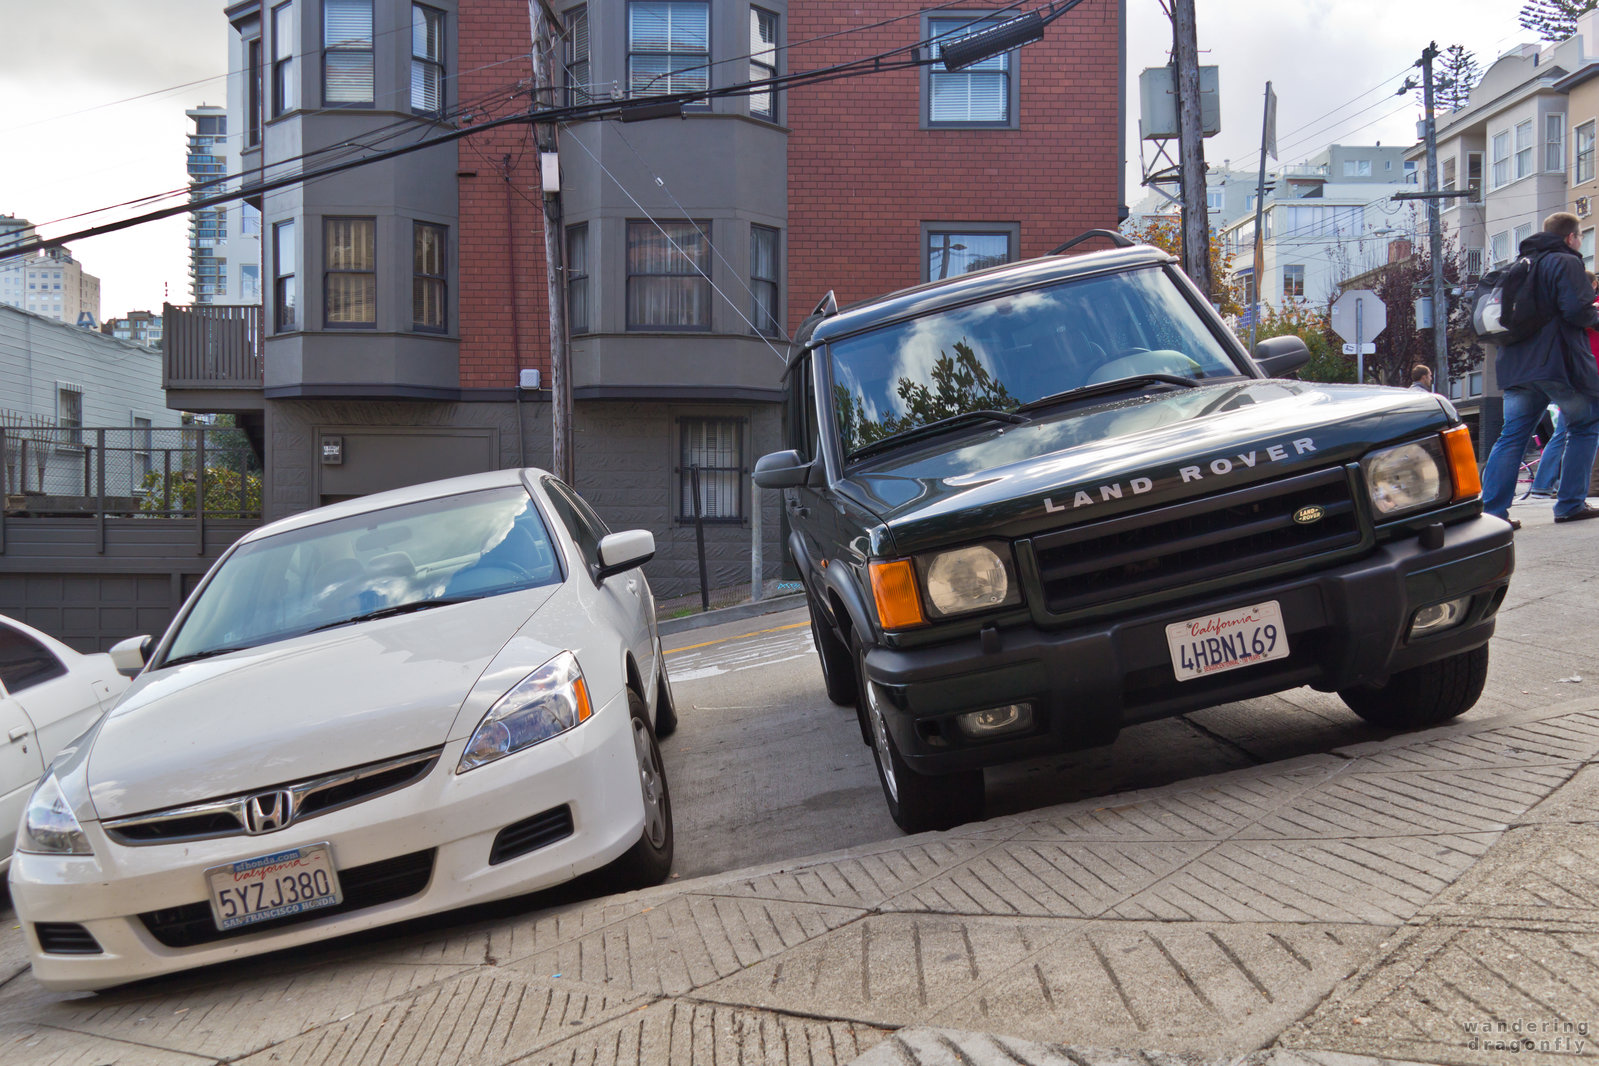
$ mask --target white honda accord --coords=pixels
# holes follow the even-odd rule
[[[54,989],[94,989],[544,888],[606,865],[616,887],[658,883],[669,873],[673,847],[671,808],[657,740],[676,723],[648,586],[638,569],[655,551],[648,530],[610,533],[579,495],[546,473],[528,468],[414,486],[310,511],[264,526],[241,539],[212,568],[159,641],[134,637],[111,651],[120,668],[139,675],[116,706],[53,762],[26,807],[10,872],[11,892],[40,982]]]

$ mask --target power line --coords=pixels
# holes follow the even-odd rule
[[[241,199],[454,141],[475,133],[514,123],[560,123],[619,116],[623,121],[669,114],[687,104],[822,83],[874,73],[882,73],[931,65],[935,60],[930,51],[931,39],[920,39],[912,43],[824,67],[731,85],[617,102],[607,101],[535,110],[481,122],[421,141],[315,169],[253,183],[229,192],[193,199],[188,202],[56,237],[36,238],[32,243],[16,247],[12,254],[24,254]],[[1049,0],[1036,10],[1045,25],[1076,7],[1084,0]]]

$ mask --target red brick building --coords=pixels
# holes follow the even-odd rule
[[[753,510],[761,506],[769,573],[778,563],[778,502],[752,494],[747,471],[779,441],[778,385],[788,334],[830,288],[841,303],[984,265],[1043,254],[1086,228],[1115,226],[1123,212],[1124,0],[1087,0],[1048,26],[1043,39],[955,73],[933,64],[687,105],[681,117],[573,122],[560,128],[560,168],[578,487],[612,525],[652,528],[660,551],[648,571],[659,593],[683,592],[697,582],[691,470],[697,468],[714,585],[747,580]],[[191,390],[171,400],[194,410],[233,410],[263,441],[269,516],[433,476],[522,463],[551,462],[547,295],[539,153],[528,125],[509,125],[263,196],[264,370],[257,395]],[[351,144],[390,148],[528,109],[533,102],[527,0],[246,0],[227,8],[247,70],[235,95],[245,168],[349,155]],[[953,38],[1017,12],[994,7],[793,0],[552,0],[560,29],[553,103],[642,100],[663,92],[715,90],[903,50],[938,36]]]

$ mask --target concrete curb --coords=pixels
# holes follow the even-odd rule
[[[673,619],[658,621],[658,632],[663,636],[782,611],[804,605],[806,593],[798,592]]]

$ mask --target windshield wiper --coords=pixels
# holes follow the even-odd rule
[[[188,662],[196,661],[257,646],[253,644],[238,644],[207,649],[164,660],[159,664],[158,670]]]
[[[388,606],[364,613],[316,626],[307,632],[318,632],[337,627],[388,617],[415,612],[431,608],[463,602],[477,597],[457,596],[413,601],[407,603]]]
[[[994,409],[977,409],[949,416],[864,445],[849,453],[848,458],[852,460],[880,451],[898,447],[903,444],[975,422],[986,421],[1019,424],[1030,422],[1028,418],[1012,412]]]
[[[1022,404],[1015,410],[1019,413],[1052,406],[1071,400],[1117,393],[1153,384],[1168,384],[1191,388],[1198,387],[1201,383],[1196,379],[1175,374],[1159,373],[1147,373],[1088,384],[1053,394]]]

